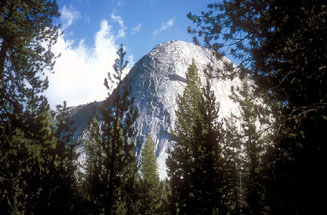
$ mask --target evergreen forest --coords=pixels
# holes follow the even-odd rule
[[[133,125],[138,116],[138,111],[133,105],[134,99],[129,97],[131,87],[123,82],[123,72],[127,67],[126,52],[122,44],[117,51],[118,57],[113,65],[114,73],[104,77],[104,86],[108,91],[108,97],[99,108],[94,110],[89,123],[84,144],[86,160],[82,169],[78,160],[81,142],[73,138],[74,131],[66,102],[57,106],[57,110],[51,110],[44,92],[50,85],[46,74],[52,71],[58,57],[50,49],[58,40],[60,25],[55,25],[53,20],[61,15],[56,0],[1,0],[0,5],[0,214],[63,214],[148,215],[160,214],[229,215],[292,215],[327,214],[324,195],[327,191],[325,170],[327,134],[327,2],[323,0],[225,0],[207,5],[207,10],[199,14],[190,13],[186,15],[193,27],[184,27],[194,38],[194,43],[213,50],[214,57],[223,60],[223,56],[231,56],[239,62],[236,67],[225,61],[224,71],[213,71],[209,64],[205,71],[207,84],[202,86],[197,67],[193,61],[187,69],[185,90],[177,99],[176,121],[173,134],[173,142],[166,161],[168,178],[160,179],[157,166],[154,141],[150,133],[140,152],[134,142],[136,133]],[[241,106],[241,114],[220,120],[218,103],[210,84],[222,78],[231,79],[237,76],[242,79],[242,87],[233,89],[232,99]],[[119,86],[113,91],[111,83],[115,83]],[[217,72],[223,75],[216,78]]]

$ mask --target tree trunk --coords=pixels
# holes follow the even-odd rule
[[[8,49],[8,45],[6,41],[3,39],[0,52],[0,86],[1,86],[3,81],[4,75],[4,70],[5,64],[6,54]]]

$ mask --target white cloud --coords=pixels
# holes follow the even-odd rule
[[[133,55],[129,55],[128,58],[128,63],[129,63],[126,70],[129,71],[135,63],[134,60],[134,56]]]
[[[73,24],[74,21],[80,18],[80,13],[72,7],[72,5],[71,4],[69,8],[68,9],[65,5],[61,10],[60,12],[61,14],[61,19],[63,23],[62,29],[64,30],[66,29]]]
[[[133,35],[140,31],[140,30],[142,26],[142,24],[140,24],[138,25],[132,29],[131,35],[132,34]]]
[[[53,52],[57,54],[61,53],[61,57],[58,58],[54,67],[55,74],[49,74],[49,87],[46,92],[46,95],[52,108],[66,100],[69,106],[74,106],[90,102],[103,100],[107,97],[108,93],[103,84],[108,72],[112,73],[113,71],[112,65],[117,57],[116,53],[118,46],[115,41],[115,35],[111,32],[112,26],[105,20],[103,20],[100,25],[100,30],[95,35],[95,39],[93,47],[87,47],[83,40],[78,41],[78,45],[74,46],[75,41],[69,40],[65,40],[63,36],[59,36],[57,44],[53,48]],[[131,55],[130,59],[134,59]]]
[[[125,31],[128,28],[126,27],[125,26],[123,20],[121,16],[116,16],[113,12],[111,15],[111,20],[112,18],[113,22],[117,22],[119,24],[120,28],[120,29],[116,37],[119,38],[124,38],[126,34]]]
[[[167,22],[162,23],[160,29],[155,30],[153,33],[154,38],[160,33],[168,29],[173,26],[175,20],[175,16],[174,18],[170,18]]]

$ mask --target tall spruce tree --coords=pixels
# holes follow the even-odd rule
[[[243,209],[245,204],[243,184],[244,178],[242,168],[242,148],[241,137],[239,133],[239,129],[237,123],[236,117],[232,114],[230,118],[226,118],[223,120],[224,124],[224,129],[225,133],[222,146],[223,146],[224,164],[226,187],[224,194],[226,201],[225,201],[227,208],[228,214],[243,214]]]
[[[263,185],[263,163],[262,161],[265,153],[272,144],[274,131],[272,125],[273,122],[271,110],[253,93],[255,89],[252,81],[252,86],[249,78],[244,76],[241,87],[236,89],[233,93],[232,99],[240,104],[241,110],[240,109],[241,115],[238,119],[241,123],[241,128],[238,135],[234,134],[235,136],[239,136],[239,140],[242,146],[241,165],[240,173],[243,179],[243,185],[244,199],[246,203],[242,208],[245,214],[264,214],[268,212],[265,207],[265,195]]]
[[[33,148],[37,162],[33,163],[39,167],[34,167],[33,173],[33,177],[26,175],[23,180],[27,182],[23,192],[27,194],[25,197],[25,204],[24,209],[26,214],[40,214],[49,213],[50,210],[52,214],[63,213],[73,214],[77,212],[78,208],[77,187],[75,175],[76,167],[76,163],[77,156],[75,152],[75,143],[72,142],[72,137],[74,130],[71,128],[72,122],[69,117],[68,109],[64,101],[64,105],[58,105],[56,116],[52,116],[42,123],[46,123],[47,126],[41,129],[42,132],[48,133],[47,139],[42,138],[44,135],[38,137],[39,144],[38,148]],[[54,117],[56,122],[55,125],[49,123]]]
[[[87,136],[84,143],[84,150],[86,158],[85,167],[85,172],[82,178],[83,181],[82,186],[82,193],[86,204],[83,208],[86,214],[99,214],[104,213],[104,187],[106,187],[106,181],[104,181],[106,177],[106,173],[104,164],[106,159],[104,151],[102,142],[104,142],[101,128],[101,124],[99,121],[99,117],[94,109],[94,113],[90,120],[88,127]]]
[[[142,152],[142,158],[140,170],[141,175],[140,184],[140,192],[139,194],[140,208],[138,212],[141,214],[150,215],[158,214],[161,206],[161,199],[160,181],[159,176],[157,170],[157,165],[155,153],[155,148],[154,144],[150,135],[148,135],[147,141]]]
[[[80,198],[78,192],[78,186],[76,174],[77,172],[77,161],[78,157],[77,148],[78,144],[76,140],[73,139],[75,129],[73,129],[73,122],[70,117],[69,109],[65,101],[62,105],[57,105],[57,113],[55,117],[56,121],[55,126],[55,133],[56,143],[52,156],[54,167],[53,178],[52,187],[51,202],[53,202],[52,208],[47,208],[47,211],[51,211],[54,213],[78,214],[80,207]]]
[[[282,103],[283,107],[282,112],[275,113],[275,119],[282,115],[279,126],[280,128],[274,141],[274,147],[267,154],[267,171],[266,179],[267,199],[271,209],[271,214],[326,214],[326,208],[320,196],[324,196],[325,178],[320,170],[324,168],[326,149],[325,144],[327,137],[323,129],[327,127],[327,103],[326,48],[326,31],[327,7],[326,2],[315,0],[310,1],[302,0],[283,1],[277,0],[262,1],[242,0],[229,0],[222,3],[215,3],[208,5],[208,11],[198,16],[190,13],[189,18],[198,26],[197,30],[189,28],[189,31],[194,33],[198,36],[204,36],[207,45],[215,50],[233,55],[241,60],[240,68],[247,68],[259,87],[260,91],[266,91],[266,101],[274,110],[274,105]]]
[[[0,210],[4,213],[34,213],[39,201],[48,199],[50,194],[44,190],[49,185],[46,178],[50,177],[49,170],[53,165],[51,161],[51,151],[56,143],[47,100],[41,93],[48,87],[48,80],[41,78],[46,69],[52,71],[55,57],[50,48],[56,41],[58,34],[58,26],[52,25],[52,18],[59,16],[58,7],[55,1],[9,1],[5,0],[0,2],[0,128]]]
[[[172,197],[171,205],[173,214],[211,214],[226,213],[226,207],[223,194],[224,190],[224,177],[223,168],[224,164],[221,145],[223,135],[221,123],[217,122],[218,116],[218,106],[215,101],[213,93],[210,89],[210,83],[208,80],[206,89],[202,89],[200,80],[194,60],[188,69],[186,77],[187,79],[187,84],[182,96],[178,96],[177,101],[178,108],[176,112],[177,120],[175,127],[175,141],[174,148],[169,152],[169,156],[167,160],[168,172],[171,181]]]
[[[103,180],[104,176],[101,175],[104,174],[104,167],[103,163],[105,158],[103,149],[101,148],[103,140],[99,120],[95,109],[93,115],[91,118],[88,126],[87,137],[84,143],[84,150],[86,158],[85,167],[85,172],[82,178],[83,181],[81,191],[84,198],[86,204],[83,208],[86,214],[99,214],[103,213],[103,187],[105,187]]]
[[[13,162],[17,172],[11,172],[12,176],[17,178],[14,184],[19,193],[16,204],[14,204],[12,213],[36,213],[41,212],[48,206],[52,205],[50,192],[55,190],[52,183],[52,177],[55,172],[52,152],[55,147],[56,143],[53,124],[50,122],[51,116],[49,112],[43,110],[39,112],[29,110],[22,120],[30,120],[27,129],[31,129],[18,138],[15,134],[13,138],[17,138],[12,144],[18,144],[13,148],[17,150],[13,157],[9,157],[9,162]],[[48,102],[44,101],[43,108],[46,108]],[[28,117],[27,113],[32,115]],[[14,157],[18,155],[23,157]],[[15,158],[18,160],[10,160]]]
[[[115,91],[107,98],[99,109],[100,115],[91,125],[90,140],[90,152],[93,156],[88,159],[88,165],[89,170],[86,183],[87,191],[91,201],[95,201],[94,206],[96,209],[95,215],[99,211],[105,214],[132,214],[134,209],[133,206],[134,196],[134,183],[137,170],[135,151],[135,147],[131,139],[133,132],[133,124],[137,116],[137,110],[133,108],[133,99],[128,97],[130,89],[128,80],[123,84],[121,79],[128,62],[124,60],[125,53],[122,44],[117,53],[119,57],[115,62],[114,67],[115,73],[112,79],[109,73],[108,78],[112,81],[117,81],[118,85]],[[111,90],[107,79],[105,79],[105,85],[108,90]]]

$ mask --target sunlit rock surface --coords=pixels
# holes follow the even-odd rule
[[[215,58],[211,50],[189,43],[181,41],[172,41],[158,45],[149,53],[143,57],[135,64],[126,77],[124,81],[129,79],[131,84],[131,94],[135,99],[134,105],[138,108],[139,116],[135,124],[137,135],[135,142],[143,144],[146,140],[148,134],[151,134],[153,140],[156,145],[156,153],[160,176],[162,178],[167,177],[165,161],[168,148],[171,144],[171,132],[173,131],[176,120],[175,112],[177,107],[176,100],[178,94],[182,94],[186,84],[186,72],[193,59],[197,67],[203,84],[205,85],[206,79],[203,71],[209,63],[217,69],[224,70],[223,63]],[[215,93],[217,101],[220,105],[220,118],[230,117],[231,113],[237,116],[240,114],[239,105],[234,102],[230,99],[232,85],[233,87],[241,86],[241,80],[237,77],[232,80],[228,79],[211,79],[212,89]],[[74,125],[76,129],[75,137],[82,139],[89,119],[92,113],[92,108],[100,105],[100,103],[93,103],[71,108],[72,119],[75,121]],[[230,62],[226,57],[224,60]],[[84,159],[82,154],[81,160]]]

